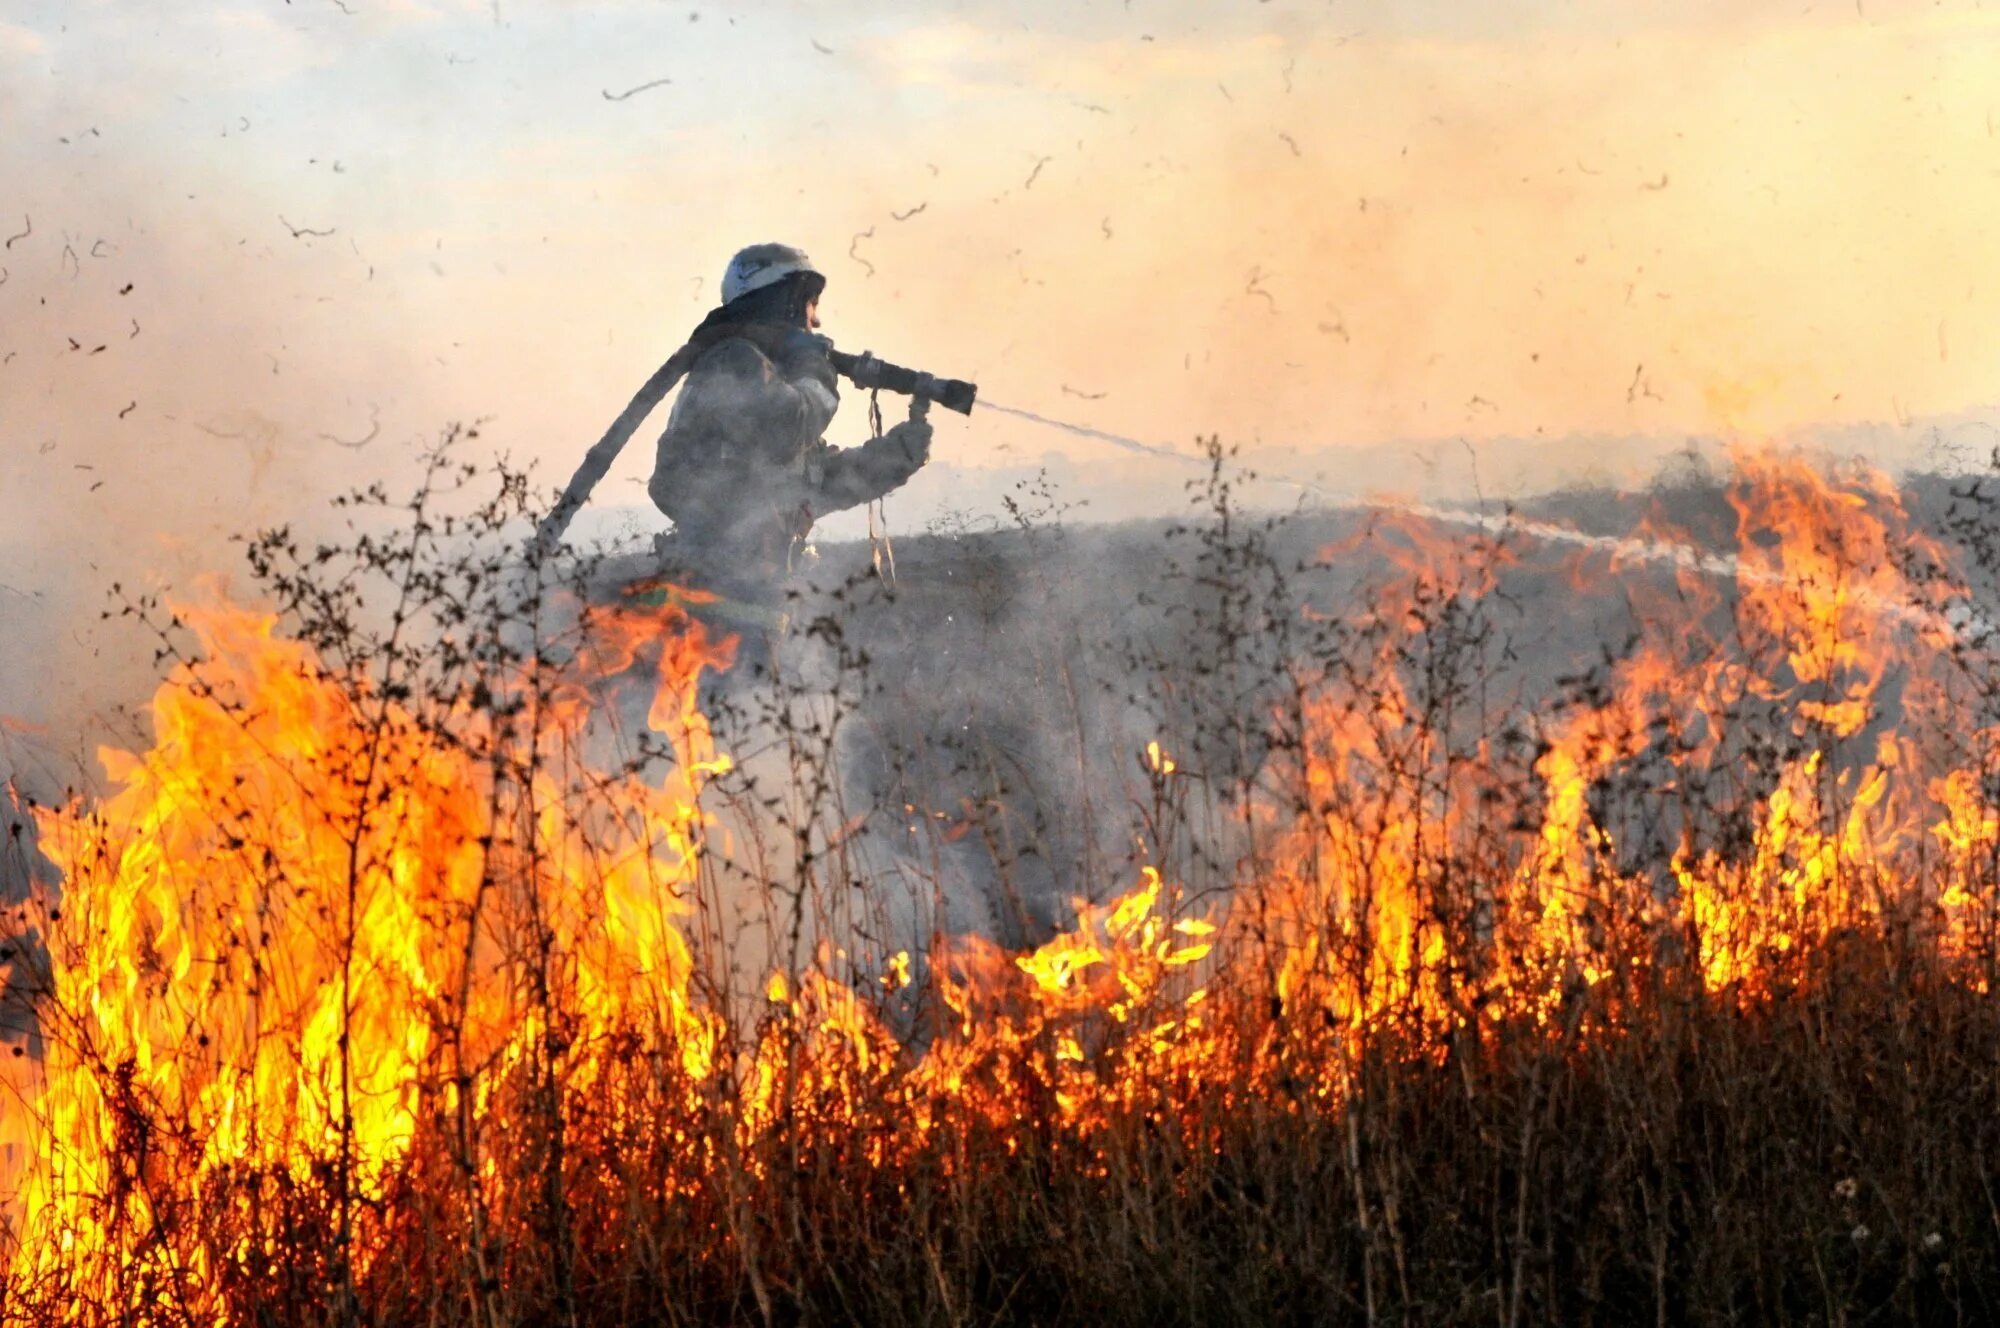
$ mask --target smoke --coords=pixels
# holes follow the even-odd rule
[[[1157,5],[1145,11],[975,6],[888,22],[785,9],[707,21],[612,3],[500,14],[486,6],[176,8],[146,43],[122,40],[115,9],[31,4],[0,26],[0,178],[19,183],[0,208],[0,708],[66,755],[88,745],[151,677],[143,639],[99,618],[109,589],[184,588],[239,567],[230,537],[261,525],[323,519],[326,497],[356,482],[407,483],[407,454],[450,420],[498,416],[486,437],[553,483],[714,299],[714,275],[737,244],[774,237],[804,243],[832,276],[822,311],[840,344],[980,382],[988,396],[1087,431],[1082,437],[988,410],[939,424],[936,460],[891,506],[901,529],[1006,524],[998,499],[1043,470],[1101,521],[1170,509],[1186,476],[1163,458],[1105,447],[1111,435],[1186,450],[1196,432],[1246,444],[1277,505],[1390,488],[1438,505],[1537,492],[1578,476],[1629,483],[1686,438],[1849,421],[1858,447],[1921,446],[1923,413],[1968,410],[1987,392],[1982,217],[1992,214],[1981,16],[1882,14],[1872,25],[1712,6],[1571,18],[1404,7],[1390,13]],[[605,482],[600,509],[638,501],[648,449],[640,443]],[[856,442],[862,413],[851,397],[833,441]]]
[[[271,264],[263,249],[224,242],[213,225],[148,224],[167,207],[147,183],[103,163],[47,206],[0,222],[18,236],[5,252],[6,280],[0,290],[0,629],[0,712],[11,724],[0,740],[0,764],[47,793],[88,773],[79,759],[93,742],[130,727],[119,712],[151,691],[150,643],[119,612],[139,596],[227,588],[243,565],[235,540],[263,526],[324,519],[327,496],[395,458],[380,415],[299,348],[315,321],[292,268]]]
[[[111,40],[118,16],[93,10],[57,16],[28,13],[29,27],[0,27],[0,177],[19,184],[0,205],[0,633],[0,772],[44,799],[96,781],[95,744],[144,742],[144,720],[133,715],[158,678],[153,641],[122,610],[145,595],[201,596],[243,591],[241,538],[279,524],[307,531],[332,521],[331,496],[374,480],[406,488],[415,450],[450,419],[472,413],[407,364],[406,299],[375,277],[377,258],[322,208],[335,161],[273,161],[270,118],[235,83],[165,53],[178,41],[198,43],[220,67],[269,78],[311,62],[297,39],[251,17],[177,12],[149,44]]]

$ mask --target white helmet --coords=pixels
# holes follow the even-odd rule
[[[791,275],[804,273],[825,279],[802,250],[782,244],[766,243],[749,246],[741,250],[730,260],[721,282],[722,303],[729,304],[745,294],[773,285]]]

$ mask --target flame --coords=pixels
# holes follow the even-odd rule
[[[38,812],[42,846],[65,880],[63,899],[38,898],[29,910],[50,944],[49,1049],[11,1085],[33,1110],[8,1116],[6,1145],[32,1162],[17,1176],[18,1274],[131,1304],[170,1294],[199,1307],[213,1292],[212,1250],[169,1229],[181,1206],[228,1194],[225,1178],[248,1171],[304,1184],[331,1166],[373,1195],[408,1154],[424,1116],[463,1109],[468,1086],[483,1099],[516,1067],[640,1027],[701,1075],[716,1059],[712,1025],[689,998],[690,953],[678,922],[697,858],[699,782],[723,767],[692,698],[695,667],[725,658],[694,627],[675,620],[655,716],[670,715],[681,761],[662,788],[627,780],[583,802],[546,770],[519,766],[496,711],[464,711],[451,737],[391,697],[330,674],[303,644],[277,636],[273,617],[226,609],[184,611],[206,663],[177,668],[153,700],[155,745],[147,754],[100,753],[115,793],[97,807]],[[544,953],[563,955],[562,1000],[523,1010],[507,952],[527,931]],[[584,710],[558,692],[529,721],[538,742],[573,738]],[[559,1031],[544,1016],[560,1007],[574,1020]],[[156,1118],[176,1123],[172,1135],[149,1130]]]
[[[705,785],[727,769],[695,701],[698,675],[729,660],[672,597],[586,614],[587,646],[554,675],[496,674],[480,701],[429,701],[335,670],[267,617],[225,607],[189,614],[203,662],[176,668],[153,701],[154,747],[102,754],[113,794],[36,815],[63,886],[28,909],[48,952],[43,1054],[12,1058],[0,1139],[10,1176],[11,1284],[55,1303],[231,1323],[233,1287],[273,1275],[279,1244],[264,1207],[319,1192],[337,1236],[322,1251],[321,1285],[359,1284],[398,1259],[397,1205],[426,1194],[427,1218],[470,1233],[504,1231],[548,1185],[504,1138],[534,1127],[601,1141],[669,1141],[662,1203],[768,1183],[812,1149],[878,1170],[922,1154],[957,1175],[995,1156],[1063,1157],[1099,1175],[1122,1123],[1138,1119],[1207,1147],[1218,1116],[1189,1102],[1339,1111],[1369,1047],[1430,1059],[1506,1026],[1580,1037],[1612,1030],[1651,985],[1684,971],[1707,998],[1756,1003],[1843,931],[1913,926],[1972,984],[1983,983],[2000,823],[1988,786],[2000,728],[1965,723],[1969,660],[1946,550],[1917,537],[1886,478],[1747,451],[1736,458],[1735,547],[1627,585],[1638,637],[1562,709],[1495,722],[1446,677],[1410,667],[1434,633],[1460,630],[1515,555],[1399,527],[1395,572],[1348,637],[1350,657],[1302,669],[1295,707],[1273,715],[1270,777],[1243,804],[1227,889],[1192,898],[1163,864],[1142,863],[1122,893],[1074,900],[1070,925],[1019,953],[978,936],[937,937],[926,952],[855,950],[838,934],[813,937],[810,962],[771,970],[746,1002],[707,979],[690,923],[702,883]],[[608,679],[651,668],[660,679],[646,710],[675,757],[657,783],[586,760]],[[1144,746],[1142,772],[1194,797],[1207,783],[1175,760],[1166,736]],[[1568,569],[1585,592],[1622,574],[1613,545]]]

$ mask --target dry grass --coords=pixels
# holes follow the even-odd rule
[[[527,595],[496,553],[465,551],[426,493],[404,509],[413,536],[323,552],[264,536],[252,562],[319,664],[293,671],[334,695],[349,738],[292,762],[348,863],[321,881],[290,877],[289,820],[238,790],[201,803],[215,868],[126,933],[134,990],[202,1003],[175,1042],[134,1054],[90,998],[57,978],[131,871],[121,825],[77,811],[43,815],[43,839],[103,835],[102,874],[78,874],[15,941],[14,980],[94,1105],[97,1153],[56,1200],[17,1197],[3,1315],[20,1323],[465,1324],[1631,1324],[1990,1322],[2000,1319],[2000,1038],[1992,931],[1961,924],[2000,897],[1991,843],[1944,853],[1915,794],[1897,835],[1822,852],[1799,839],[1845,832],[1891,726],[1909,772],[1929,753],[1981,775],[1990,672],[1983,641],[1882,677],[1866,729],[1792,723],[1807,665],[1702,720],[1735,736],[1700,745],[1670,725],[1591,770],[1577,842],[1549,847],[1551,764],[1584,710],[1608,723],[1622,675],[1609,660],[1533,689],[1502,620],[1533,621],[1507,551],[1488,542],[1373,563],[1372,612],[1300,615],[1316,592],[1280,525],[1243,521],[1221,486],[1168,546],[1155,628],[1128,643],[1109,699],[1068,644],[1090,615],[1050,560],[999,577],[1053,616],[1008,659],[1025,685],[993,703],[1005,723],[963,724],[966,678],[842,629],[884,609],[861,604],[817,627],[830,660],[798,695],[738,694],[734,734],[766,754],[709,787],[757,826],[748,899],[713,853],[661,890],[688,903],[685,1023],[623,989],[608,1006],[588,975],[607,918],[558,863],[623,846],[624,788],[688,775],[695,748],[631,738],[614,697],[588,722],[536,721],[579,697],[577,617],[545,577]],[[452,896],[419,872],[396,886],[437,906],[402,924],[431,952],[463,948],[462,991],[416,981],[400,1018],[427,1038],[410,1062],[408,1131],[389,1148],[366,1137],[368,1083],[349,1062],[369,1033],[348,996],[331,1063],[298,1057],[328,1113],[319,1133],[274,1116],[273,1139],[234,1142],[159,1063],[216,1078],[203,1021],[310,972],[365,990],[371,856],[415,852],[405,796],[447,760],[469,808],[476,887]],[[1788,868],[1831,863],[1826,907],[1759,931],[1719,976],[1716,929],[1676,901],[1772,851],[1766,875],[1717,898],[1755,903]],[[1103,951],[1075,984],[1039,988],[1007,952],[930,935],[961,929],[950,881],[971,858],[996,904],[979,927],[1011,950],[1085,936]],[[1166,873],[1158,931],[1052,907],[1053,886],[1102,895],[1139,862]],[[219,928],[216,954],[253,950],[238,987],[151,968],[170,920]],[[1137,716],[1180,759],[1110,784],[1091,745]],[[8,1165],[55,1137],[33,1073],[16,1075]],[[1809,769],[1822,795],[1776,851],[1767,831],[1774,791]],[[1168,920],[1219,920],[1215,956],[1167,971]],[[213,684],[163,609],[141,603],[193,693]],[[228,938],[288,908],[304,916],[286,951]],[[512,478],[471,523],[489,535],[527,502]],[[255,730],[260,701],[214,687],[217,720]],[[924,826],[887,860],[855,825]],[[554,792],[584,840],[537,837]],[[1646,832],[1669,834],[1687,877],[1638,852]],[[1743,622],[1743,595],[1697,606],[1693,623]],[[251,1041],[305,1047],[300,1028],[275,1019]],[[914,934],[912,981],[883,980]],[[1001,626],[1008,594],[967,596]]]

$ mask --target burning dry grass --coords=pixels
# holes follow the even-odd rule
[[[1863,1314],[1990,1320],[2000,1276],[1995,910],[2000,873],[1994,646],[1953,568],[1961,545],[1917,535],[1885,482],[1745,456],[1735,481],[1736,561],[1625,581],[1648,629],[1564,682],[1512,687],[1490,616],[1513,556],[1504,543],[1378,530],[1397,565],[1339,616],[1305,608],[1262,528],[1220,507],[1196,532],[1181,647],[1151,670],[1160,736],[1145,746],[1126,884],[1029,949],[947,934],[901,944],[846,844],[857,822],[821,786],[767,802],[787,847],[754,948],[723,928],[709,796],[733,773],[695,699],[699,672],[728,658],[679,607],[593,606],[465,548],[427,490],[394,540],[301,551],[280,531],[251,545],[278,616],[218,606],[165,624],[173,660],[145,755],[108,754],[110,797],[35,814],[41,848],[60,877],[16,916],[15,967],[38,996],[35,1052],[10,1061],[7,1316],[33,1322],[1599,1322],[1840,1321]],[[612,694],[651,676],[647,734],[622,732]],[[831,749],[833,731],[783,711],[788,750]],[[524,501],[513,482],[473,522],[489,531]],[[1574,570],[1593,593],[1613,572],[1601,557]],[[792,766],[823,786],[827,759]]]

